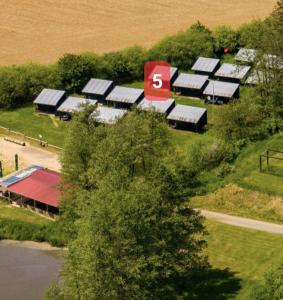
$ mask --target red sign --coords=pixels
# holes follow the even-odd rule
[[[146,99],[153,101],[164,101],[170,98],[170,64],[164,61],[149,61],[144,66],[144,94]]]

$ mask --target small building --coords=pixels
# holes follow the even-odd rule
[[[106,98],[107,104],[116,108],[128,109],[132,107],[133,105],[137,105],[143,98],[144,94],[144,90],[143,89],[131,88],[128,87],[116,86],[110,93]]]
[[[276,55],[268,54],[264,54],[259,61],[258,64],[266,68],[271,69],[283,69],[283,60],[279,57]]]
[[[202,95],[204,90],[208,83],[208,76],[204,75],[193,74],[189,74],[181,73],[173,84],[173,88],[175,93],[179,93],[186,96],[200,98]]]
[[[209,83],[203,93],[206,98],[206,101],[210,103],[216,103],[220,104],[227,103],[233,99],[235,98],[239,98],[239,89],[240,85],[236,83],[225,82],[221,81],[216,81],[210,80]]]
[[[254,63],[257,55],[257,51],[254,49],[241,48],[236,55],[234,59],[235,59],[235,61],[242,63],[246,63],[250,64]]]
[[[58,107],[65,101],[66,97],[66,92],[62,90],[48,89],[43,89],[39,95],[37,97],[33,103],[35,104],[36,108],[36,110],[43,113],[56,114]]]
[[[177,104],[167,117],[169,124],[178,129],[183,129],[193,131],[199,131],[203,129],[203,128],[207,123],[207,110],[204,108],[182,105]]]
[[[93,99],[97,100],[102,103],[105,103],[105,100],[108,95],[113,89],[115,85],[113,81],[95,78],[93,78],[89,80],[89,81],[86,85],[82,91],[83,95],[84,93],[87,99]]]
[[[149,100],[145,98],[140,102],[140,103],[138,106],[140,109],[148,111],[152,110],[166,115],[167,116],[172,110],[175,106],[175,100],[171,98],[170,98],[166,100]]]
[[[220,66],[220,59],[213,58],[199,57],[193,66],[192,69],[196,74],[206,75],[209,76],[213,76],[216,71]]]
[[[174,81],[175,81],[178,76],[178,68],[176,67],[170,67],[170,85],[172,85]],[[163,75],[165,71],[162,70],[167,67],[165,66],[163,66],[159,65],[161,66],[156,66],[156,68],[154,68],[150,76],[149,75],[149,79],[153,79],[153,74],[158,73],[162,73]]]
[[[4,178],[0,181],[1,195],[17,205],[31,209],[35,211],[52,217],[59,212],[60,193],[59,186],[61,177],[59,173],[49,170],[39,166],[31,166],[23,170],[19,171]]]
[[[85,107],[83,106],[89,104],[87,105],[96,106],[97,104],[97,100],[93,100],[82,98],[77,97],[73,97],[69,96],[60,106],[57,111],[61,120],[62,116],[63,117],[71,118],[72,114],[81,110]]]
[[[248,73],[251,68],[250,66],[238,65],[226,63],[224,63],[218,70],[215,74],[215,76],[219,78],[221,80],[231,82],[240,83],[241,80],[244,80]]]
[[[260,84],[267,83],[271,82],[273,77],[272,73],[259,70],[254,70],[249,76],[246,81],[245,83],[249,85],[255,85]]]
[[[110,107],[100,106],[92,113],[91,117],[94,118],[95,118],[96,122],[106,124],[113,124],[119,119],[123,117],[127,112],[127,110],[123,109],[118,109]]]

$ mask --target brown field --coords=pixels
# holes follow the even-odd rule
[[[236,26],[255,18],[263,18],[269,15],[276,4],[276,0],[174,0],[157,0],[153,1],[137,0],[92,0],[12,0],[8,1],[0,0],[1,7],[0,12],[0,64],[14,64],[32,61],[45,63],[54,61],[65,52],[95,51],[99,53],[119,49],[136,44],[148,46],[166,35],[185,29],[194,22],[199,20],[212,28],[220,24],[228,24]]]

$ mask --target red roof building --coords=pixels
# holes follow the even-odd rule
[[[56,172],[50,170],[44,169],[34,171],[30,176],[29,176],[7,187],[7,191],[25,198],[27,198],[52,207],[57,208],[59,207],[60,191],[59,192],[60,178],[60,174]]]

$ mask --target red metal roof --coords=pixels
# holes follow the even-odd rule
[[[60,192],[59,190],[60,178],[60,174],[56,172],[49,170],[44,169],[42,170],[38,170],[34,172],[28,177],[16,183],[9,186],[7,190],[18,195],[20,195],[54,207],[58,207],[59,205]]]

